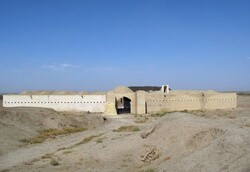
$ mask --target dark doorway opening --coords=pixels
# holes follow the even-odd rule
[[[121,97],[123,98],[118,99],[117,104],[117,112],[118,114],[122,114],[131,113],[131,101],[130,99],[126,97]]]

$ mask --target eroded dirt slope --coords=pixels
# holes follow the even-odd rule
[[[0,155],[6,153],[7,153],[24,145],[20,140],[26,139],[37,135],[39,130],[49,129],[53,128],[58,129],[69,128],[74,127],[91,128],[95,127],[104,123],[103,116],[91,114],[91,116],[86,114],[73,113],[67,114],[69,113],[60,113],[55,111],[51,109],[41,108],[28,108],[24,107],[12,108],[8,108],[0,107],[0,137],[1,135],[0,143],[1,147],[0,148]]]
[[[240,171],[245,172],[250,171],[250,117],[249,98],[239,96],[239,109],[229,110],[199,111],[195,111],[183,113],[178,112],[174,113],[169,113],[161,117],[140,116],[126,115],[107,118],[109,122],[107,122],[103,125],[99,124],[89,130],[67,136],[61,136],[51,140],[47,140],[43,143],[20,148],[21,149],[13,150],[0,156],[1,170],[20,171],[107,171],[137,171],[141,172],[146,171],[191,171],[189,172],[198,171]],[[136,126],[132,131],[120,132],[119,127]]]

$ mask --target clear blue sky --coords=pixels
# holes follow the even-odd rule
[[[170,84],[171,89],[203,89],[226,90],[250,90],[250,0],[104,0],[0,0],[0,92],[18,92],[24,90],[108,90],[118,85],[153,85]]]

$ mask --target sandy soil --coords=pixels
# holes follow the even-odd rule
[[[89,115],[79,114],[62,114],[49,109],[33,108],[1,108],[1,124],[0,133],[1,141],[0,170],[7,171],[120,171],[137,171],[141,172],[172,171],[234,171],[239,171],[246,172],[250,171],[250,96],[238,96],[238,109],[230,110],[198,111],[183,113],[179,112],[173,113],[169,113],[161,117],[125,115],[109,117],[108,121],[103,119],[101,115],[87,114]],[[89,129],[83,132],[62,136],[47,140],[43,143],[18,147],[18,139],[24,137],[30,137],[36,135],[39,128],[45,128],[69,126],[74,124],[80,126],[87,126]],[[132,132],[114,132],[113,130],[126,125],[131,125],[138,126],[141,130]],[[84,139],[89,141],[82,142]]]
[[[92,114],[91,115],[82,113],[74,113],[58,112],[54,110],[45,108],[30,108],[24,107],[12,108],[8,108],[0,107],[0,137],[1,135],[0,144],[1,144],[0,151],[0,155],[7,153],[21,147],[25,146],[23,142],[20,141],[23,139],[27,139],[33,137],[37,135],[39,130],[50,129],[52,128],[59,129],[75,127],[82,128],[87,128],[91,129],[97,126],[104,124],[103,116]]]

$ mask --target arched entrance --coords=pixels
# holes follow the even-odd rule
[[[130,99],[126,97],[123,97],[117,100],[117,114],[120,114],[131,113],[131,99]]]

